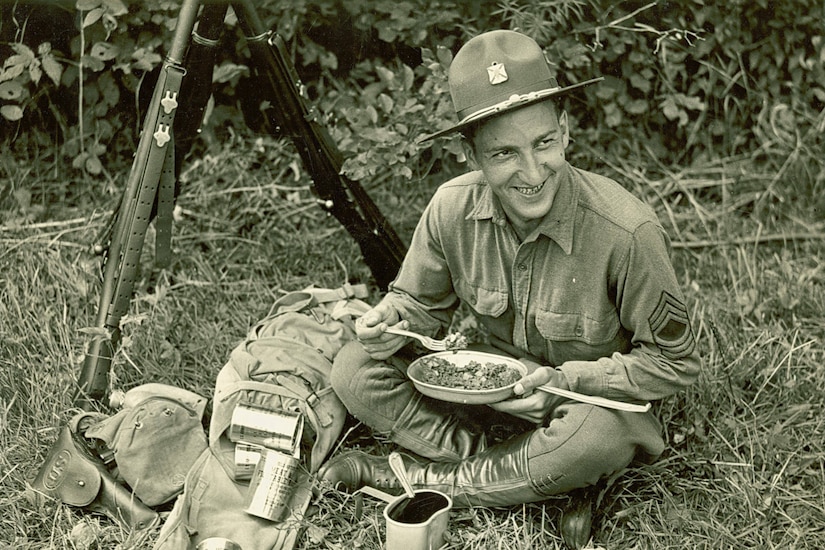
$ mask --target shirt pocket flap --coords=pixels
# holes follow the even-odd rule
[[[498,317],[504,313],[508,306],[508,293],[496,290],[479,287],[474,286],[465,281],[457,281],[456,288],[459,298],[466,302],[475,311],[481,315],[493,317]]]
[[[560,313],[548,311],[542,311],[537,314],[536,323],[537,328],[545,339],[559,341],[578,340],[593,345],[599,345],[607,343],[615,337],[619,328],[619,320],[615,313],[609,312],[600,319],[594,319],[579,313]]]

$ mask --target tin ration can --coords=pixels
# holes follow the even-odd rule
[[[245,511],[249,514],[273,521],[283,521],[291,511],[289,506],[293,487],[297,479],[298,468],[300,463],[299,459],[279,451],[264,449],[254,472],[248,488]]]
[[[298,449],[302,435],[304,419],[302,413],[270,409],[249,403],[239,403],[233,411],[228,433],[229,440],[236,443],[240,442],[258,445],[292,454]]]
[[[240,442],[235,444],[234,457],[234,469],[233,471],[235,481],[249,480],[253,475],[257,465],[265,448],[259,445]]]

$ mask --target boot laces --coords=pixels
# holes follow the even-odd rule
[[[392,477],[386,476],[376,476],[375,481],[379,488],[384,489],[400,489],[401,485],[397,478],[393,476]]]

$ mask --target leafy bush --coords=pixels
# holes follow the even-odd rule
[[[756,152],[789,155],[804,138],[814,150],[821,141],[821,112],[825,103],[825,47],[817,3],[813,0],[710,3],[704,6],[688,0],[657,2],[582,0],[546,0],[485,2],[368,0],[351,4],[330,0],[258,3],[262,18],[287,40],[301,77],[345,157],[344,171],[354,179],[419,178],[431,169],[452,171],[461,153],[453,139],[418,146],[416,138],[448,125],[453,117],[444,77],[453,53],[467,37],[492,28],[515,28],[534,37],[545,46],[562,82],[576,82],[602,74],[606,80],[567,105],[581,140],[610,157],[652,157],[663,165],[701,163],[710,158]],[[40,145],[58,141],[66,158],[77,168],[96,175],[131,158],[140,124],[140,87],[151,88],[149,74],[160,62],[176,20],[177,3],[165,0],[126,4],[120,0],[64,0],[47,5],[22,3],[3,6],[0,94],[3,138],[14,146],[24,133],[41,133]],[[215,76],[215,105],[209,114],[206,137],[222,140],[222,129],[236,130],[240,116],[256,131],[262,130],[253,66],[231,16]],[[73,22],[70,35],[63,26],[35,33],[27,23],[46,13],[56,23]]]

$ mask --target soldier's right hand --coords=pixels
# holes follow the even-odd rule
[[[372,359],[382,360],[391,356],[407,343],[407,337],[386,333],[387,328],[391,326],[402,329],[406,329],[410,326],[408,321],[400,320],[400,316],[395,308],[385,303],[379,303],[378,305],[365,313],[355,322],[356,336]]]

